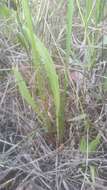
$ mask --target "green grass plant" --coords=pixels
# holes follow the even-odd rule
[[[93,68],[93,67],[96,63],[97,60],[96,59],[97,48],[95,47],[99,42],[99,41],[101,34],[98,29],[99,25],[100,24],[101,24],[104,14],[105,7],[106,3],[105,0],[98,0],[94,1],[90,0],[86,0],[84,4],[84,9],[82,9],[82,5],[81,7],[82,1],[80,0],[76,0],[77,5],[81,19],[82,25],[83,23],[84,35],[84,45],[89,47],[85,49],[85,53],[86,51],[84,60],[85,64],[85,68],[86,67],[86,65],[89,70]],[[89,26],[93,26],[96,30],[92,31],[91,32]]]
[[[31,48],[30,49],[32,58],[32,63],[35,70],[37,74],[36,78],[37,82],[36,82],[40,97],[41,98],[45,96],[45,91],[43,92],[42,90],[44,87],[40,85],[44,83],[40,82],[45,79],[41,77],[41,70],[43,69],[47,76],[48,83],[50,87],[52,93],[55,110],[56,124],[57,138],[58,142],[61,142],[63,138],[64,132],[64,130],[61,124],[62,123],[61,121],[62,119],[60,113],[61,113],[60,106],[60,92],[59,81],[58,76],[55,69],[53,61],[47,49],[44,45],[36,35],[34,31],[33,26],[31,14],[29,7],[29,5],[28,0],[22,0],[22,4],[21,2],[23,12],[24,22],[22,22],[20,17],[18,15],[18,23],[20,19],[20,26],[21,32],[20,30],[21,36],[21,40],[23,37],[23,42],[27,42],[28,43],[24,45]],[[14,73],[19,89],[20,92],[22,96],[26,101],[36,112],[40,118],[40,109],[38,104],[36,104],[36,103],[28,90],[25,82],[19,71],[15,68],[13,68]],[[49,126],[47,126],[47,129],[49,129]],[[42,118],[42,120],[46,120],[44,119]],[[25,91],[26,93],[23,92]]]
[[[24,46],[29,50],[30,48],[32,59],[32,63],[36,71],[37,71],[36,82],[39,93],[40,98],[43,99],[45,95],[45,88],[42,81],[44,80],[41,75],[41,70],[46,73],[49,86],[50,86],[53,97],[53,100],[55,109],[56,125],[57,137],[58,143],[63,141],[64,133],[64,113],[66,97],[67,77],[67,66],[66,64],[65,73],[65,81],[64,92],[62,95],[60,92],[60,86],[59,82],[58,75],[56,72],[53,61],[48,50],[36,35],[33,28],[32,18],[30,10],[28,1],[24,0],[22,0],[22,4],[21,2],[23,12],[24,22],[22,22],[18,12],[18,21],[20,29],[20,39]],[[14,73],[18,86],[19,86],[19,90],[22,96],[26,101],[36,112],[40,117],[42,120],[46,120],[41,115],[39,106],[34,100],[27,88],[26,83],[23,78],[19,72],[16,68],[13,68]],[[66,59],[68,65],[68,60],[70,55],[71,47],[72,24],[73,14],[73,5],[74,1],[72,0],[68,0],[67,5],[67,25],[66,30],[67,28],[66,37]],[[50,125],[48,121],[48,125],[47,127],[49,131]],[[26,93],[22,92],[26,90]]]

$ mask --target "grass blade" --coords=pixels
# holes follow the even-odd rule
[[[72,42],[71,41],[72,37],[71,39],[72,33],[72,28],[73,16],[74,4],[74,0],[68,0],[67,3],[67,19],[66,20],[67,24],[66,31],[67,29],[66,34],[66,51],[67,63],[69,58],[69,57],[71,49],[71,44]]]
[[[80,141],[80,150],[82,153],[86,153],[87,151],[87,145],[88,147],[88,152],[90,153],[96,151],[98,144],[99,146],[100,140],[101,138],[99,134],[95,137],[95,139],[88,143],[90,144],[87,144],[87,142],[85,138],[83,136],[82,139]]]
[[[30,11],[29,6],[28,0],[22,0],[22,5],[24,17],[25,24],[24,24],[29,30],[30,42],[32,50],[32,53],[33,63],[36,64],[36,67],[39,66],[39,57],[35,41],[34,33],[33,28],[32,19]]]
[[[26,84],[26,83],[21,74],[18,70],[18,69],[14,67],[13,70],[14,75],[16,80],[17,86],[18,84],[19,91],[22,97],[24,98],[28,105],[30,105],[32,108],[38,115],[43,122],[44,120],[44,118],[41,112],[40,111],[38,106],[35,102],[35,101],[31,95]]]
[[[14,75],[18,86],[19,88],[19,92],[20,90],[21,95],[32,108],[35,109],[36,105],[35,106],[35,102],[29,91],[27,86],[21,74],[18,70],[17,68],[13,68]]]

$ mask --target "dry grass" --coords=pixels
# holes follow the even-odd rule
[[[101,40],[97,45],[97,58],[96,65],[90,70],[84,67],[86,61],[85,56],[87,46],[82,42],[83,30],[83,26],[80,22],[80,17],[75,15],[73,23],[73,54],[69,61],[68,71],[69,83],[67,90],[67,99],[65,115],[65,125],[66,131],[65,140],[63,144],[56,148],[55,137],[45,133],[36,115],[20,96],[17,89],[11,69],[13,65],[19,65],[27,78],[30,74],[29,65],[29,59],[26,53],[16,40],[15,36],[17,29],[10,31],[15,24],[15,23],[9,20],[1,19],[0,26],[0,190],[35,190],[33,189],[41,190],[106,190],[107,188],[107,139],[107,89],[102,87],[105,80],[107,71],[107,64],[106,55],[107,45],[104,45]],[[65,16],[66,4],[64,1],[58,8],[56,0],[50,6],[46,6],[47,1],[50,3],[50,1],[46,0],[44,4],[44,11],[40,21],[37,24],[37,31],[39,37],[43,38],[44,42],[49,49],[55,62],[58,73],[62,77],[64,72],[65,52]],[[81,153],[79,145],[80,145],[80,140],[83,136],[88,142],[95,138],[98,133],[101,137],[100,143],[95,151],[91,153]],[[105,20],[99,24],[98,29],[90,25],[89,28],[91,33],[97,30],[101,31],[100,33],[100,37],[107,35],[106,18]],[[34,20],[36,16],[33,10],[37,9],[34,5],[32,9]],[[50,9],[51,9],[52,14],[48,14]],[[90,170],[90,166],[96,169]],[[41,5],[43,5],[43,1],[41,0]],[[6,24],[9,22],[9,26]]]

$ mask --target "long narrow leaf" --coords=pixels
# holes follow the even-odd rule
[[[67,0],[67,24],[66,31],[67,29],[66,34],[66,49],[67,61],[68,63],[69,54],[70,56],[71,46],[72,32],[72,28],[73,16],[74,4],[74,0]]]
[[[34,37],[35,39],[34,34],[33,27],[31,13],[30,12],[28,0],[22,0],[22,5],[24,16],[25,22],[25,26],[29,29],[30,39],[30,43],[32,48],[32,52],[33,62],[37,65],[35,66],[39,66],[39,57],[35,41]]]
[[[13,70],[17,84],[19,88],[20,94],[21,92],[21,95],[32,108],[35,109],[36,105],[35,106],[35,102],[28,89],[24,79],[23,78],[21,74],[18,70],[17,68],[13,68]]]
[[[44,118],[41,112],[40,111],[39,107],[38,106],[35,102],[35,101],[31,95],[26,84],[26,83],[21,74],[18,70],[17,68],[13,68],[14,75],[16,80],[17,86],[18,84],[19,91],[22,97],[24,98],[28,105],[30,105],[33,110],[35,111],[42,121],[44,121]]]

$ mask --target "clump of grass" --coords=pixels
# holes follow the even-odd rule
[[[101,31],[99,31],[99,27],[102,21],[104,15],[105,3],[106,3],[105,0],[99,0],[95,1],[89,0],[91,1],[86,0],[84,4],[84,9],[82,9],[81,2],[80,0],[76,0],[77,5],[81,19],[83,25],[84,31],[84,44],[86,47],[88,46],[85,51],[85,56],[84,60],[85,64],[89,70],[93,68],[96,64],[97,60],[96,55],[97,57],[97,49],[96,47],[99,42],[101,34]],[[93,31],[91,31],[89,27],[92,26],[96,29]]]
[[[55,108],[56,126],[58,144],[59,143],[63,141],[64,133],[64,113],[66,98],[67,77],[67,66],[66,64],[65,73],[65,81],[64,92],[62,95],[60,92],[60,86],[58,76],[55,69],[53,61],[48,51],[44,45],[36,35],[34,32],[31,14],[29,7],[28,1],[22,0],[22,4],[21,2],[24,20],[24,24],[21,20],[19,13],[17,14],[18,18],[18,21],[20,29],[20,38],[28,52],[30,48],[32,59],[32,63],[34,68],[36,72],[36,78],[35,78],[39,95],[41,99],[44,99],[46,90],[43,82],[44,78],[41,75],[43,69],[45,73],[46,73],[49,86],[50,86],[53,98],[53,100]],[[51,133],[51,125],[47,114],[45,109],[45,117],[44,119],[44,114],[41,114],[40,107],[34,100],[34,99],[31,95],[21,74],[16,68],[13,68],[14,73],[18,86],[19,86],[19,90],[22,96],[31,107],[33,108],[44,123],[45,126],[47,126],[47,128]],[[67,22],[66,49],[66,57],[67,65],[69,59],[71,48],[71,43],[72,27],[73,7],[73,0],[69,0],[67,4],[68,4],[67,13]]]
[[[44,79],[41,74],[42,74],[42,69],[44,73],[46,73],[48,84],[50,87],[52,93],[54,105],[55,109],[56,124],[57,138],[59,144],[62,140],[64,135],[64,130],[61,120],[63,120],[60,113],[61,113],[61,100],[59,82],[58,76],[55,69],[53,61],[49,53],[49,52],[44,45],[36,35],[33,29],[33,25],[32,21],[31,12],[30,12],[28,0],[22,0],[21,4],[22,6],[23,18],[23,23],[21,20],[22,18],[19,16],[19,12],[18,15],[18,22],[19,20],[21,42],[23,41],[24,44],[27,49],[31,51],[32,61],[33,67],[36,72],[35,84],[37,84],[37,88],[39,97],[42,99],[46,96],[45,92],[46,90],[43,81],[45,80]],[[17,83],[19,87],[19,90],[22,96],[26,101],[36,112],[40,118],[44,123],[45,126],[47,126],[47,129],[51,131],[52,130],[50,124],[46,121],[50,121],[49,120],[48,116],[45,109],[45,117],[47,114],[47,119],[41,114],[40,105],[35,101],[27,87],[26,83],[20,72],[19,72],[17,68],[13,68],[14,73]]]
[[[44,165],[47,172],[46,173],[47,177],[51,178],[52,180],[48,185],[46,179],[42,180],[41,185],[45,188],[44,183],[51,189],[58,189],[63,188],[72,189],[73,185],[76,189],[92,188],[90,189],[102,188],[98,182],[98,178],[99,176],[99,181],[103,179],[103,164],[105,167],[105,159],[103,159],[106,155],[105,138],[106,134],[104,129],[106,128],[106,105],[107,79],[105,69],[102,62],[100,68],[100,62],[96,64],[96,57],[99,53],[99,44],[101,44],[102,33],[101,35],[102,16],[104,8],[100,0],[96,1],[68,0],[66,24],[66,53],[64,54],[65,66],[60,65],[61,70],[56,71],[51,55],[45,46],[37,36],[34,31],[34,26],[32,22],[32,17],[29,8],[28,1],[20,1],[20,6],[16,9],[19,32],[17,36],[19,40],[21,48],[18,45],[19,51],[25,48],[28,54],[27,58],[31,64],[28,69],[34,77],[33,86],[30,86],[29,78],[24,76],[27,74],[26,69],[21,71],[21,67],[13,67],[14,74],[19,91],[22,97],[33,110],[35,111],[45,130],[49,134],[42,135],[36,130],[35,121],[33,121],[32,113],[26,113],[26,107],[21,106],[22,110],[18,106],[11,105],[11,99],[13,99],[13,92],[10,88],[8,92],[8,82],[5,91],[5,82],[1,83],[3,86],[3,93],[1,93],[1,99],[4,101],[3,106],[3,115],[8,111],[10,117],[10,110],[15,109],[12,111],[19,114],[12,114],[12,118],[15,115],[15,122],[22,127],[21,136],[22,142],[17,144],[16,135],[20,135],[15,124],[15,140],[14,137],[14,131],[4,134],[4,130],[11,129],[12,124],[9,120],[9,127],[3,123],[3,133],[1,130],[1,141],[4,145],[3,151],[1,155],[5,156],[6,160],[1,159],[1,167],[3,164],[2,172],[6,168],[11,168],[11,162],[7,160],[9,158],[14,160],[14,164],[13,169],[18,167],[17,162],[24,173],[23,177],[26,181],[25,173],[27,177],[30,170],[29,183],[33,176],[35,180],[36,170],[38,175],[38,169],[39,167],[44,176]],[[77,2],[79,13],[79,23],[74,23],[75,28],[81,21],[83,25],[78,25],[83,29],[79,37],[84,40],[80,42],[74,32],[75,42],[80,45],[79,51],[82,45],[83,57],[78,61],[79,54],[77,53],[75,59],[79,62],[79,66],[75,64],[74,55],[74,48],[72,42],[72,24],[74,9],[73,2]],[[54,134],[48,135],[54,131],[57,133],[57,139],[58,143],[62,142],[65,136],[67,140],[66,143],[62,144],[54,151],[50,149],[44,141],[48,142],[48,145],[56,140]],[[1,15],[4,17],[8,18],[9,9],[4,5],[4,11],[2,8]],[[84,78],[76,77],[74,72],[75,68],[82,73]],[[66,126],[67,132],[64,134],[64,118],[65,104],[66,106]],[[59,151],[62,159],[58,159],[58,169],[57,171],[56,155]],[[12,147],[7,152],[5,149],[6,140]],[[11,55],[14,52],[11,46],[7,45],[5,50],[9,49]],[[34,183],[40,184],[41,179],[41,174]],[[50,110],[52,121],[49,115],[48,103],[52,104]],[[22,169],[25,164],[27,163],[28,171]],[[73,63],[70,68],[69,57],[71,57]],[[21,53],[15,48],[15,55]],[[19,123],[20,116],[24,117],[22,122]],[[65,74],[61,79],[63,67]],[[35,171],[33,174],[31,170],[35,165]],[[25,155],[27,155],[27,159],[20,159]],[[27,122],[32,124],[26,128]],[[76,183],[71,180],[74,176]],[[83,79],[82,84],[77,81]],[[102,89],[102,79],[103,81],[103,92]],[[9,108],[8,106],[7,98],[9,101]],[[13,10],[14,18],[16,15]],[[8,139],[8,133],[11,139]],[[24,154],[18,155],[24,151]],[[19,181],[16,176],[16,182]],[[38,164],[34,161],[37,159]],[[12,37],[12,45],[13,43],[13,35]],[[12,95],[10,98],[10,90]],[[4,100],[6,96],[6,103]],[[52,13],[54,17],[54,11]],[[20,59],[18,55],[17,59]],[[70,76],[68,77],[68,71]],[[53,176],[53,170],[55,171]],[[95,47],[97,44],[98,48]],[[75,73],[78,75],[79,72]],[[49,162],[46,161],[48,158]],[[63,81],[65,82],[63,86]],[[24,121],[26,121],[24,126]],[[52,122],[54,122],[54,127]]]

